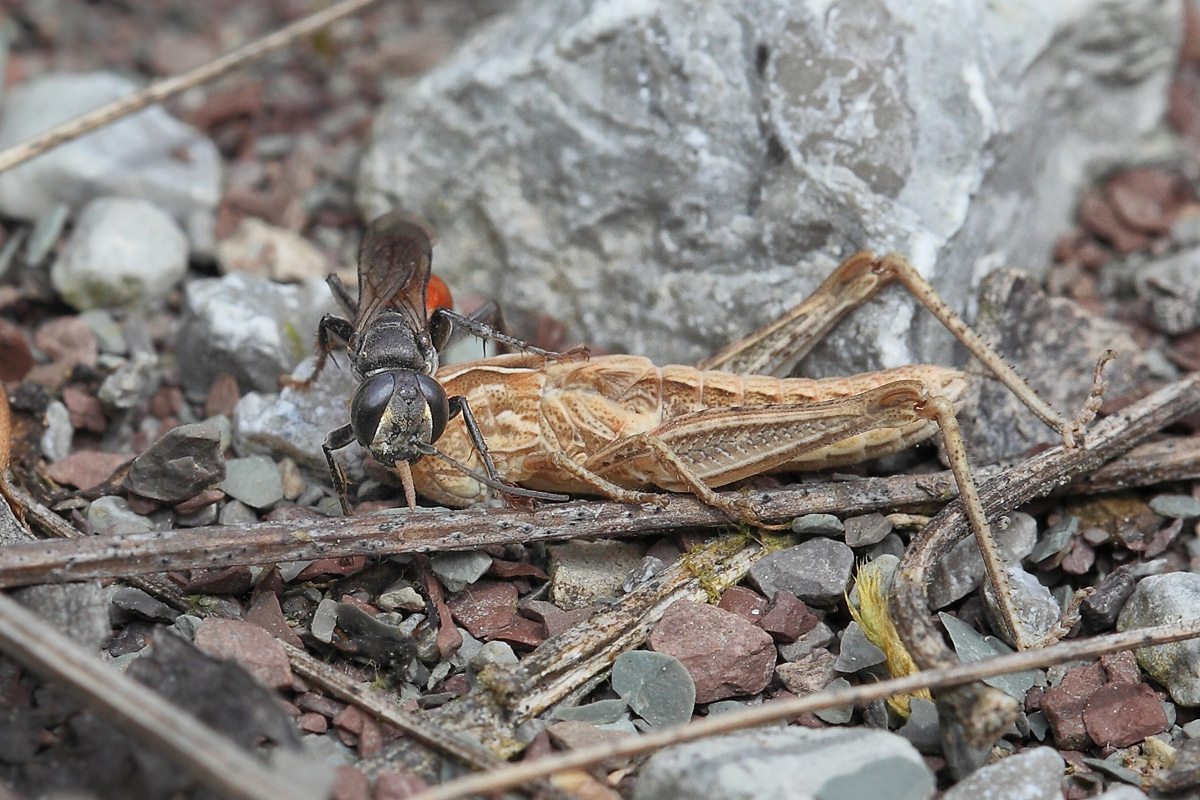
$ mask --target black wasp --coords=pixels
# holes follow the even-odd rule
[[[461,315],[446,307],[427,308],[434,234],[422,221],[398,211],[374,219],[363,236],[358,263],[359,296],[356,303],[335,274],[326,279],[335,297],[353,321],[328,313],[318,323],[317,359],[313,375],[304,381],[284,380],[295,388],[308,388],[324,368],[334,337],[347,343],[351,368],[361,381],[351,402],[349,423],[329,433],[322,446],[344,514],[350,515],[345,475],[332,453],[356,440],[378,461],[398,472],[410,508],[415,508],[415,492],[410,466],[426,455],[439,457],[504,494],[550,500],[564,500],[566,496],[522,489],[500,482],[485,441],[463,396],[448,397],[434,376],[439,364],[439,351],[447,344],[454,326],[476,336],[495,340],[548,358],[559,356],[502,334],[478,318]],[[434,448],[448,421],[459,413],[487,469],[487,476],[480,475]]]

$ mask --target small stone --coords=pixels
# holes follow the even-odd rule
[[[836,516],[829,514],[808,514],[796,518],[792,523],[792,532],[804,536],[819,536],[834,537],[842,535],[845,529],[841,520]]]
[[[180,612],[156,599],[142,590],[131,587],[122,587],[115,592],[111,600],[113,608],[118,612],[117,619],[141,619],[153,622],[158,621],[170,623],[180,616]]]
[[[603,730],[586,722],[576,721],[561,721],[548,725],[546,730],[552,740],[559,748],[572,750],[588,748],[624,740],[630,734],[612,730]],[[613,759],[602,764],[605,769],[615,769],[625,763],[626,759]]]
[[[324,734],[328,729],[328,721],[324,716],[316,713],[309,712],[301,715],[297,720],[297,724],[302,732],[315,734]]]
[[[971,536],[957,543],[949,554],[936,565],[931,573],[928,591],[930,604],[933,609],[940,609],[962,598],[982,585],[986,572],[984,563],[977,544]],[[1033,516],[1020,512],[1010,512],[993,525],[993,533],[998,548],[1008,563],[1017,563],[1030,554],[1037,542],[1037,524]]]
[[[65,316],[51,320],[40,327],[35,334],[35,344],[51,361],[63,364],[69,367],[79,364],[87,366],[95,366],[98,358],[98,345],[90,326],[78,316]]]
[[[873,545],[883,540],[892,530],[893,526],[886,516],[878,513],[872,513],[865,515],[850,517],[844,521],[845,533],[845,541],[848,546],[856,548]]]
[[[262,509],[273,505],[283,498],[283,488],[278,467],[270,458],[263,456],[250,456],[243,458],[228,459],[225,463],[226,476],[218,486],[221,491],[253,508]]]
[[[843,633],[839,655],[834,663],[834,668],[839,672],[849,674],[886,662],[886,657],[882,650],[867,639],[857,622],[851,621]]]
[[[449,593],[461,592],[465,587],[474,583],[487,573],[492,564],[492,557],[481,551],[435,553],[430,559],[430,570],[435,574]]]
[[[37,614],[43,621],[92,653],[98,653],[101,646],[112,634],[109,611],[110,602],[106,591],[95,580],[86,582],[32,586],[15,590],[12,595],[20,604]]]
[[[1151,575],[1141,580],[1125,605],[1117,621],[1117,630],[1122,631],[1166,625],[1186,625],[1200,621],[1200,574],[1176,572],[1162,575]],[[1175,702],[1185,706],[1200,706],[1200,642],[1191,640],[1148,648],[1136,650],[1137,662],[1147,673],[1166,688]]]
[[[51,206],[37,217],[30,232],[25,255],[26,264],[30,267],[40,267],[60,239],[71,213],[71,207],[64,203],[58,203]]]
[[[219,515],[219,521],[221,525],[235,525],[254,524],[258,522],[258,513],[252,508],[236,499],[231,499],[222,505]],[[308,567],[308,561],[304,565]]]
[[[1028,749],[979,769],[945,792],[942,800],[978,800],[982,798],[1021,798],[1025,800],[1061,800],[1065,763],[1062,757],[1048,746]]]
[[[1079,518],[1073,515],[1069,515],[1062,518],[1048,528],[1030,553],[1028,558],[1033,562],[1040,562],[1049,558],[1064,550],[1079,530],[1080,522]]]
[[[90,489],[99,486],[125,464],[130,463],[130,457],[114,453],[104,453],[91,450],[82,450],[50,465],[46,469],[46,473],[52,480],[81,489]]]
[[[104,415],[102,405],[96,397],[69,386],[64,388],[62,394],[63,402],[70,413],[71,425],[77,429],[84,429],[97,433],[103,433],[107,426],[107,421]]]
[[[34,219],[63,202],[77,208],[96,197],[107,195],[137,196],[162,208],[180,221],[196,214],[211,214],[220,199],[221,159],[215,145],[193,128],[171,117],[162,106],[154,105],[61,146],[0,176],[0,213],[21,219]],[[18,143],[109,102],[125,99],[139,89],[134,82],[112,73],[47,73],[9,88],[0,129],[0,148]]]
[[[471,656],[468,662],[471,670],[477,674],[485,667],[489,665],[515,665],[519,661],[511,646],[507,642],[491,641],[481,645],[475,654]]]
[[[310,631],[317,640],[326,643],[330,643],[337,624],[339,603],[330,599],[323,599],[317,606],[310,624]]]
[[[474,637],[486,640],[492,638],[499,632],[516,624],[518,620],[516,609],[518,590],[511,582],[479,581],[468,590],[460,592],[448,600],[447,604],[456,621],[468,630]]]
[[[101,383],[97,393],[98,398],[107,408],[125,411],[132,409],[147,401],[157,390],[161,381],[161,370],[156,356],[145,352],[138,352],[130,359],[124,362]]]
[[[758,621],[759,626],[771,635],[776,642],[786,644],[794,643],[802,636],[815,628],[819,622],[818,618],[810,612],[805,604],[789,592],[781,591],[776,593],[768,608]]]
[[[390,611],[398,609],[404,611],[415,612],[425,610],[425,600],[412,585],[402,583],[394,585],[379,595],[376,602],[379,607],[385,610]]]
[[[35,361],[29,342],[23,331],[15,325],[5,320],[0,320],[0,380],[9,383],[15,383],[23,379],[34,365]]]
[[[108,310],[104,309],[85,310],[79,314],[79,318],[87,324],[93,335],[101,353],[120,356],[126,355],[128,351],[128,345],[121,327],[116,321]]]
[[[778,649],[781,658],[786,662],[793,662],[802,660],[818,649],[824,648],[836,638],[833,630],[823,622],[819,621],[814,628],[791,644],[780,645]]]
[[[935,754],[941,752],[940,721],[936,704],[928,699],[916,697],[909,698],[910,716],[896,733],[912,743],[917,750],[924,754]]]
[[[181,323],[175,344],[178,361],[189,366],[180,376],[185,391],[191,396],[205,396],[216,377],[226,373],[232,375],[241,387],[258,392],[277,393],[279,374],[289,372],[311,353],[313,336],[321,315],[335,310],[332,295],[323,281],[313,280],[297,285],[284,285],[243,273],[234,273],[218,279],[192,280],[185,288]],[[342,390],[347,400],[357,384],[356,378],[348,377]],[[328,410],[330,415],[346,417],[346,404]],[[287,390],[280,395],[291,397]]]
[[[290,458],[285,457],[280,460],[278,466],[280,473],[284,499],[294,501],[302,494],[307,487],[307,483],[295,461]]]
[[[807,603],[829,605],[841,599],[849,583],[854,565],[854,552],[843,543],[820,536],[793,547],[771,553],[754,564],[749,571],[750,578],[764,595],[772,598],[779,591],[787,591]]]
[[[149,519],[130,510],[128,502],[123,498],[112,496],[106,496],[93,501],[88,508],[87,519],[88,523],[97,534],[125,534],[144,533],[153,530],[153,524]]]
[[[176,503],[196,495],[226,477],[225,463],[222,455],[220,430],[207,422],[175,427],[133,461],[123,484],[125,488],[145,497],[169,503]]]
[[[278,597],[272,592],[268,591],[262,593],[246,613],[245,620],[262,628],[277,638],[297,648],[304,648],[303,642],[287,622],[280,605]]]
[[[273,688],[289,688],[292,684],[292,674],[287,654],[282,643],[262,628],[248,622],[211,617],[204,620],[196,631],[194,642],[197,648],[208,655],[219,659],[236,661],[259,680]]]
[[[1158,495],[1150,500],[1149,505],[1154,512],[1164,517],[1171,518],[1187,519],[1200,517],[1200,500],[1188,495]]]
[[[645,546],[634,542],[610,541],[585,542],[574,541],[548,547],[551,601],[564,611],[589,607],[602,600],[619,595],[624,576],[639,563],[644,556]]]
[[[622,718],[629,706],[624,699],[608,699],[597,701],[583,705],[570,707],[558,706],[553,709],[551,716],[556,719],[567,721],[580,721],[595,725],[607,724],[615,722]]]
[[[1152,689],[1144,683],[1109,683],[1093,694],[1083,712],[1083,719],[1088,735],[1099,746],[1126,747],[1169,728],[1166,714]]]
[[[1132,565],[1125,564],[1118,567],[1103,579],[1095,588],[1093,594],[1085,599],[1080,606],[1081,621],[1088,632],[1095,633],[1111,630],[1127,600],[1133,592],[1137,582]]]
[[[377,775],[376,782],[374,800],[403,800],[427,790],[429,786],[419,775],[411,771],[395,769],[381,770]]]
[[[1104,686],[1106,675],[1099,663],[1069,670],[1058,685],[1046,691],[1041,702],[1041,710],[1050,724],[1057,746],[1063,749],[1080,750],[1091,742],[1082,716],[1091,698]]]
[[[40,445],[43,455],[54,465],[62,463],[69,459],[74,436],[74,429],[67,406],[59,401],[53,401],[45,408],[46,429],[41,438]],[[75,480],[90,480],[95,476],[89,471],[78,470],[80,466],[97,467],[94,457],[84,456],[80,461],[56,469],[58,477],[50,475],[56,481],[73,485]],[[108,474],[96,481],[98,483],[109,476],[111,469]]]
[[[826,649],[814,649],[809,655],[791,662],[779,665],[775,669],[776,674],[787,689],[797,695],[810,694],[821,690],[837,677],[834,665],[836,657]]]
[[[1050,589],[1039,582],[1035,576],[1019,567],[1009,567],[1007,571],[1011,592],[1010,596],[1017,618],[1031,636],[1035,637],[1050,631],[1057,623],[1061,615],[1062,609]],[[1001,619],[995,596],[990,583],[985,583],[983,589],[985,606],[992,629],[1007,639],[1007,631]]]
[[[774,727],[757,729],[670,747],[655,754],[642,769],[633,793],[634,800],[675,800],[681,798],[712,798],[716,800],[744,800],[748,798],[774,798],[834,800],[887,797],[891,800],[930,800],[937,786],[933,775],[911,743],[893,733],[865,728],[826,730]]]
[[[995,637],[982,635],[965,623],[949,614],[939,613],[939,617],[951,638],[955,650],[961,661],[968,662],[981,660],[1014,652],[1010,647]],[[1018,701],[1024,701],[1030,689],[1042,679],[1041,673],[1035,669],[986,679],[984,683],[1002,690]]]
[[[652,727],[665,727],[687,723],[691,718],[697,698],[697,688],[689,671],[679,659],[665,653],[634,650],[622,653],[615,661],[612,671],[612,686],[624,703]]]
[[[216,253],[218,266],[222,274],[243,272],[281,282],[300,282],[310,279],[323,279],[330,271],[330,263],[321,251],[297,233],[270,225],[254,217],[244,217],[233,235],[218,243]]]
[[[652,579],[666,568],[666,564],[654,556],[646,555],[624,577],[621,584],[621,591],[626,594],[630,593],[643,584]]]
[[[742,586],[733,586],[726,590],[717,607],[757,623],[761,619],[769,604],[768,600],[752,590]]]
[[[769,684],[776,660],[775,646],[771,636],[742,617],[709,605],[681,599],[668,608],[648,639],[649,649],[679,658],[696,685],[696,703],[707,703],[733,696],[752,694],[761,691]]]
[[[520,613],[524,616],[541,623],[545,628],[547,636],[554,636],[566,629],[572,624],[568,614],[553,604],[546,601],[536,600],[522,600],[520,604]]]
[[[854,710],[853,705],[845,705],[814,711],[814,716],[831,725],[846,725],[852,718]],[[844,678],[838,677],[824,687],[825,691],[834,691],[846,689],[851,686],[850,682]]]
[[[188,238],[171,217],[146,200],[107,197],[92,201],[81,212],[75,227],[50,271],[52,284],[66,302],[80,310],[120,307],[156,310],[164,305],[169,294],[185,275],[188,255]]]

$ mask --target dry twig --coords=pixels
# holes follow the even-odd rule
[[[81,539],[57,517],[50,515],[76,539],[71,542],[43,542],[15,545],[0,550],[0,587],[129,576],[173,570],[223,567],[355,556],[379,556],[411,552],[437,552],[476,549],[488,545],[588,538],[659,535],[684,528],[719,528],[729,526],[728,518],[689,495],[673,495],[668,508],[583,500],[534,510],[496,509],[426,513],[390,512],[348,518],[265,523],[249,526],[221,526]],[[951,472],[932,475],[874,478],[842,482],[802,484],[778,490],[755,491],[752,498],[771,520],[785,520],[809,513],[847,514],[924,509],[948,502],[957,494]],[[1097,492],[1200,476],[1200,436],[1146,446],[1074,486],[1059,489]],[[998,467],[978,471],[981,479],[1002,473]]]
[[[306,17],[282,29],[186,73],[157,82],[127,97],[101,107],[62,124],[33,138],[0,152],[0,173],[71,140],[202,83],[210,81],[236,68],[281,49],[339,19],[359,12],[378,0],[343,0],[334,6]]]

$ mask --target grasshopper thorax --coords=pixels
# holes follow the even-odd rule
[[[429,376],[407,369],[382,371],[366,377],[358,387],[351,405],[351,425],[356,438],[381,463],[391,466],[401,461],[415,463],[444,430],[449,414],[448,399],[440,384]]]

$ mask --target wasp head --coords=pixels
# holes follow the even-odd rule
[[[389,467],[400,462],[415,463],[442,434],[449,416],[449,404],[444,390],[433,378],[411,370],[391,370],[367,377],[359,386],[351,405],[351,423],[356,439],[378,460]]]

